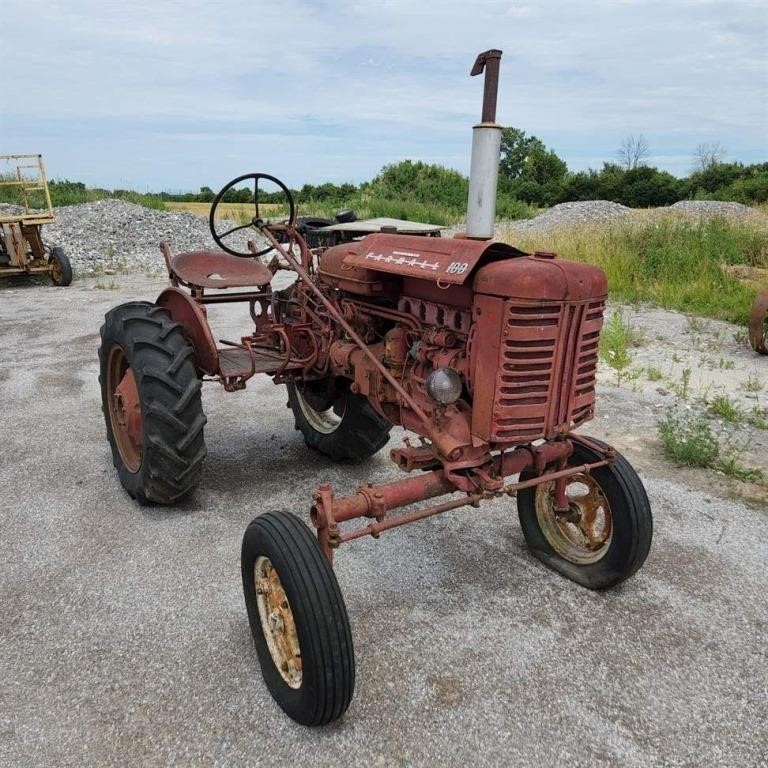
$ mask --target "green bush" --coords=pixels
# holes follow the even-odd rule
[[[693,467],[710,467],[714,466],[718,458],[720,450],[719,442],[711,430],[706,417],[689,412],[669,412],[659,424],[659,434],[665,454],[678,464]]]

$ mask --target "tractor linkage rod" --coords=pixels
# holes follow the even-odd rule
[[[443,468],[418,474],[385,484],[360,486],[357,493],[335,500],[331,485],[323,484],[313,494],[313,504],[310,511],[311,519],[317,530],[319,542],[329,559],[341,543],[366,535],[377,537],[382,531],[450,510],[468,505],[477,506],[481,500],[506,495],[514,495],[518,490],[549,482],[554,482],[576,474],[588,473],[594,469],[609,465],[614,459],[612,451],[597,448],[606,457],[599,461],[544,473],[545,466],[562,465],[573,452],[573,442],[586,442],[580,436],[572,435],[569,439],[537,446],[521,446],[511,451],[493,456],[490,469],[476,477],[476,490],[458,499],[454,499],[397,517],[385,519],[387,513],[393,510],[460,490]],[[361,517],[375,518],[376,522],[346,534],[340,535],[338,524]],[[504,485],[502,478],[520,473],[530,468],[537,472],[536,477]],[[488,484],[497,478],[499,483]]]
[[[480,501],[505,495],[513,496],[520,490],[537,485],[543,481],[548,482],[578,474],[588,473],[592,470],[608,465],[608,460],[572,467],[548,474],[544,478],[538,477],[524,481],[512,483],[497,491],[483,491],[468,495],[464,498],[456,499],[396,517],[375,522],[346,534],[340,535],[337,542],[341,544],[368,535],[378,539],[383,531],[397,527],[448,511],[466,506],[478,507]]]

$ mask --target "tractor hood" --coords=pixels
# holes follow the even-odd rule
[[[479,264],[525,256],[524,252],[504,243],[456,238],[427,237],[384,233],[368,235],[360,241],[333,247],[322,255],[320,271],[328,274],[349,275],[351,270],[357,271],[368,270],[402,276],[408,276],[445,284],[463,285]]]

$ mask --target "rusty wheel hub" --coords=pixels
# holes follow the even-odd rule
[[[109,395],[109,407],[110,421],[118,450],[125,466],[131,472],[137,472],[141,465],[143,452],[143,420],[138,389],[135,377],[122,349],[116,346],[111,350],[108,363],[107,384]]]
[[[542,532],[550,546],[562,557],[578,565],[594,564],[606,554],[612,539],[612,514],[606,497],[596,480],[590,475],[578,474],[567,478],[566,495],[568,499],[568,510],[556,510],[554,482],[544,483],[536,488],[536,509],[537,519]]]
[[[254,567],[254,584],[257,597],[257,605],[263,633],[272,659],[282,678],[290,687],[296,689],[302,685],[302,663],[299,643],[292,611],[278,575],[271,562],[267,557],[261,556],[256,559]]]
[[[57,259],[52,259],[50,262],[50,272],[51,278],[54,283],[59,283],[62,279],[62,272],[61,267]]]

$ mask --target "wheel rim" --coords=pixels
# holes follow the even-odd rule
[[[143,421],[137,383],[122,347],[113,346],[109,354],[107,370],[107,386],[110,423],[119,454],[126,468],[132,473],[137,472],[141,466],[143,454]]]
[[[330,434],[336,431],[341,424],[345,413],[347,400],[346,396],[339,397],[330,408],[323,410],[317,410],[312,406],[298,387],[295,391],[302,413],[312,428],[318,432],[325,434]]]
[[[611,510],[608,501],[599,484],[590,474],[576,474],[567,479],[566,492],[569,502],[569,510],[562,512],[555,510],[555,482],[544,483],[536,487],[535,502],[537,519],[541,530],[550,546],[562,557],[576,564],[583,565],[597,562],[605,555],[611,543],[613,531]]]
[[[257,605],[263,633],[274,664],[283,679],[289,687],[296,689],[300,687],[302,682],[302,664],[299,641],[292,611],[278,575],[269,558],[261,556],[256,559],[254,567],[254,582],[257,599]]]
[[[50,272],[52,281],[57,284],[61,282],[62,278],[62,270],[58,260],[54,258],[50,263]]]

